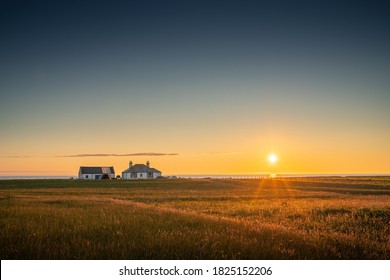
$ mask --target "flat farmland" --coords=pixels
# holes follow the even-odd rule
[[[64,180],[0,180],[0,259],[390,259],[390,177],[329,177],[322,178],[225,179],[124,180],[98,181]]]

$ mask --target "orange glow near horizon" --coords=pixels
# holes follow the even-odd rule
[[[130,160],[134,163],[144,163],[150,160],[151,166],[162,171],[163,175],[198,174],[299,174],[390,174],[390,150],[388,144],[390,133],[380,128],[368,127],[363,131],[360,126],[350,125],[347,130],[336,122],[334,126],[318,128],[316,124],[299,119],[273,120],[273,124],[265,125],[262,130],[253,130],[251,124],[244,123],[233,128],[228,124],[214,120],[214,125],[204,123],[200,132],[180,123],[162,130],[154,126],[149,130],[140,130],[135,133],[131,130],[116,129],[108,131],[94,130],[85,131],[81,128],[50,129],[50,118],[46,126],[39,131],[16,129],[4,134],[0,154],[0,176],[76,176],[80,166],[114,166],[117,175],[126,169]],[[194,120],[193,126],[200,125]],[[293,129],[299,124],[300,130]]]
[[[375,155],[363,157],[367,162],[371,162],[370,168],[362,164],[362,158],[357,155],[350,154],[347,160],[335,160],[333,156],[323,153],[315,158],[305,151],[300,154],[284,151],[282,161],[274,154],[275,158],[269,155],[262,158],[261,154],[248,151],[239,153],[187,153],[183,153],[172,156],[135,156],[131,157],[113,156],[73,157],[34,156],[30,157],[0,157],[0,176],[77,176],[79,166],[114,166],[116,174],[120,175],[128,166],[130,159],[134,164],[149,161],[151,166],[162,171],[164,175],[205,174],[267,174],[271,173],[280,174],[388,174],[389,170],[383,169],[387,161],[375,159]]]

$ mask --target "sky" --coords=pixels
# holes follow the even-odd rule
[[[390,174],[390,9],[386,1],[174,1],[30,1],[6,0],[0,2],[0,176],[43,175],[73,176],[77,174],[79,166],[114,166],[117,174],[126,169],[130,160],[136,163],[149,163],[166,174],[261,174],[265,173],[336,174]],[[271,152],[277,156],[278,161],[272,164],[266,160]]]

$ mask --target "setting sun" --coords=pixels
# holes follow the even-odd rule
[[[274,154],[270,154],[268,157],[268,159],[269,163],[273,164],[276,163],[277,159],[277,156]]]

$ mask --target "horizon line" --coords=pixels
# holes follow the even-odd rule
[[[277,177],[358,177],[373,176],[377,177],[384,176],[390,176],[390,172],[378,173],[282,173],[268,172],[266,173],[234,173],[229,174],[217,173],[171,173],[163,175],[163,177],[170,177],[175,176],[184,178],[195,177],[245,177],[268,177],[272,176]],[[78,177],[77,173],[73,175],[49,174],[22,174],[24,175],[18,174],[2,175],[0,170],[0,178],[45,178],[71,178]]]

